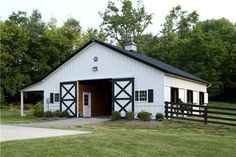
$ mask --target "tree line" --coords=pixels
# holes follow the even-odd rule
[[[143,5],[139,0],[135,5],[129,0],[119,1],[121,7],[117,7],[118,5],[110,0],[105,10],[99,13],[103,21],[101,25],[100,29],[89,28],[83,32],[78,20],[74,18],[69,18],[64,22],[62,26],[58,26],[56,18],[52,18],[49,22],[45,23],[42,19],[40,11],[35,10],[28,16],[26,12],[20,11],[12,13],[6,21],[0,20],[0,24],[1,36],[0,40],[1,60],[0,64],[1,72],[1,101],[11,102],[16,100],[19,95],[18,90],[26,85],[39,80],[63,61],[75,52],[74,51],[91,39],[96,39],[114,44],[122,48],[131,37],[138,46],[138,52],[152,57],[169,64],[191,73],[209,82],[210,87],[208,91],[211,98],[224,98],[224,100],[234,100],[236,91],[236,24],[224,18],[199,21],[199,14],[194,11],[190,13],[184,10],[179,5],[173,8],[166,17],[161,30],[156,34],[144,32],[151,23],[153,15],[148,13]]]

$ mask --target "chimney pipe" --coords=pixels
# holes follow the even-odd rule
[[[137,51],[137,46],[131,39],[125,46],[125,50],[132,51]]]

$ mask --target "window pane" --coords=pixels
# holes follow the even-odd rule
[[[146,90],[142,90],[141,92],[140,90],[140,101],[147,101],[147,91]]]
[[[59,102],[59,93],[55,93],[55,97],[54,98],[55,102]]]
[[[89,99],[88,101],[88,95],[84,95],[84,104],[85,106],[89,105],[89,101],[88,103]]]

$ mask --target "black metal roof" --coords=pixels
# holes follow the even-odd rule
[[[91,40],[88,42],[80,48],[73,54],[55,68],[52,70],[47,74],[40,80],[38,82],[44,79],[49,75],[55,70],[61,66],[66,62],[77,54],[90,44],[94,42],[104,46],[113,50],[119,53],[127,56],[131,58],[141,62],[152,67],[164,72],[167,73],[181,77],[204,83],[207,84],[208,82],[202,79],[184,71],[174,67],[168,64],[164,63],[160,61],[147,56],[141,54],[134,51],[129,51],[104,42],[97,40]],[[21,88],[23,89],[36,83],[32,83],[32,84],[25,86],[27,87]]]
[[[126,44],[126,46],[129,45],[137,45],[131,40],[127,42],[129,43]]]
[[[172,74],[178,76],[193,80],[198,81],[204,83],[208,83],[208,82],[182,70],[181,70],[170,65],[162,62],[158,60],[152,58],[141,54],[134,51],[130,51],[123,49],[117,47],[110,44],[105,43],[97,40],[92,40],[95,42],[100,44],[104,46],[112,49],[120,53],[130,57],[141,62],[146,64],[157,69],[166,73]]]

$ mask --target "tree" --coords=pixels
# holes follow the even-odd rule
[[[211,86],[208,90],[210,96],[214,96],[219,95],[222,89],[223,85],[221,78],[222,72],[221,66],[226,58],[227,49],[225,49],[223,42],[222,42],[216,38],[212,34],[208,34],[202,31],[202,29],[197,26],[192,32],[190,36],[190,40],[183,45],[183,48],[181,54],[180,52],[178,57],[179,63],[179,67],[199,77],[208,81]]]
[[[221,60],[221,64],[219,67],[215,68],[219,71],[220,75],[218,76],[220,81],[222,85],[221,92],[221,97],[234,97],[234,93],[236,92],[236,44],[236,26],[228,20],[224,18],[216,20],[212,19],[213,20],[207,20],[199,23],[198,27],[200,27],[202,31],[205,35],[209,37],[210,35],[214,40],[214,44],[220,43],[221,44],[219,48],[215,50],[214,54],[213,55],[213,59],[217,57]],[[222,50],[223,49],[226,51],[223,53],[217,54],[218,50]]]
[[[114,2],[110,1],[109,0],[108,5],[106,9],[103,13],[99,13],[103,21],[101,25],[103,29],[108,35],[110,39],[112,39],[113,42],[117,42],[118,45],[123,46],[125,45],[130,38],[133,38],[134,40],[142,35],[147,27],[151,24],[152,15],[147,13],[143,5],[141,5],[139,1],[137,4],[137,8],[133,8],[132,2],[129,0],[121,0],[122,6],[120,10],[117,6],[116,6]]]
[[[153,56],[158,59],[162,61],[177,67],[182,68],[180,64],[181,60],[181,58],[179,58],[180,53],[186,52],[184,50],[185,45],[188,43],[191,32],[194,28],[198,21],[198,16],[197,12],[193,11],[194,12],[189,13],[181,8],[181,6],[177,5],[179,6],[174,7],[165,18],[166,20],[161,31],[157,41],[153,44],[152,49],[151,56]]]
[[[180,5],[179,5],[175,7],[170,11],[169,15],[166,16],[166,20],[163,26],[164,26],[161,32],[163,34],[176,33],[179,37],[184,38],[182,37],[186,37],[189,35],[189,31],[191,31],[194,27],[198,21],[198,17],[199,17],[198,13],[195,11],[188,13],[187,11],[183,11]]]
[[[1,101],[5,101],[3,100],[8,98],[14,96],[22,86],[30,82],[30,79],[28,73],[27,75],[28,70],[27,69],[28,57],[26,53],[28,49],[28,43],[29,39],[26,33],[14,23],[6,22],[0,22],[1,34],[0,42],[1,44],[0,50],[1,52],[1,57],[0,55],[1,60],[0,64],[1,74]]]
[[[86,29],[88,30],[82,34],[83,43],[89,42],[88,41],[93,39],[97,39],[101,41],[105,41],[107,38],[107,34],[102,30],[99,31],[99,30],[91,28],[88,28],[90,29]]]
[[[231,92],[235,92],[236,79],[235,75],[236,71],[235,58],[235,43],[236,39],[235,26],[226,19],[212,20],[208,20],[200,22],[198,20],[198,14],[194,11],[190,13],[183,11],[179,5],[171,10],[169,15],[166,16],[166,21],[163,26],[164,26],[163,30],[161,31],[162,35],[158,38],[157,42],[152,46],[154,47],[151,51],[151,55],[158,59],[184,70],[208,81],[211,86],[208,90],[211,97],[217,96],[227,91],[229,96]]]

